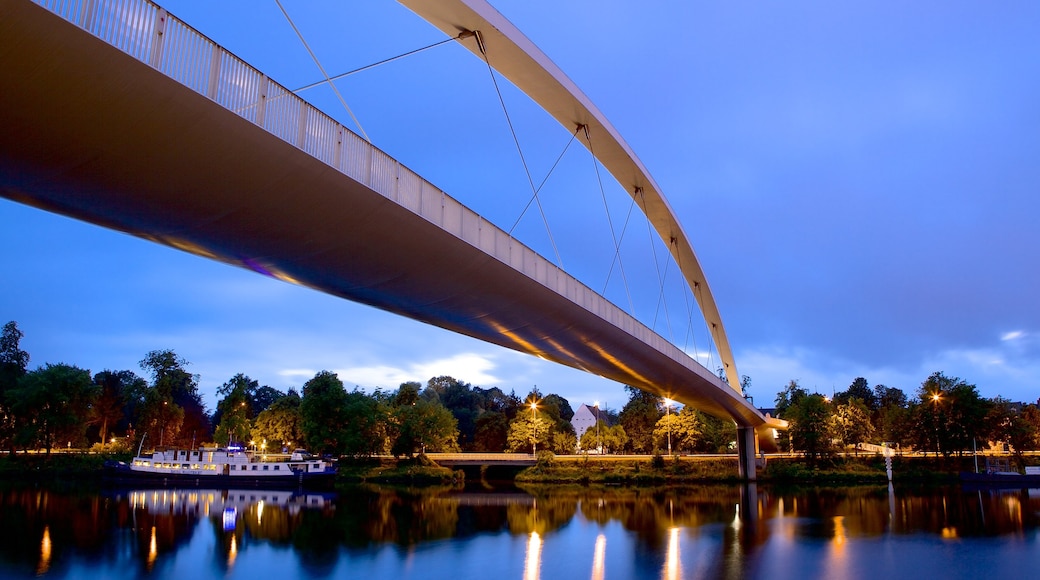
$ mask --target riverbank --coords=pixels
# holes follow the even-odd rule
[[[643,458],[599,456],[558,457],[540,456],[538,464],[520,472],[516,477],[517,483],[553,484],[660,485],[740,482],[736,457],[674,457],[650,456]],[[822,459],[812,464],[802,457],[770,457],[758,472],[757,481],[761,483],[779,483],[827,485],[879,484],[888,482],[884,458],[876,454]],[[959,473],[974,471],[974,461],[971,456],[942,458],[911,456],[893,457],[893,480],[897,482],[930,483],[955,483],[959,481]]]
[[[459,485],[465,481],[478,482],[484,479],[511,479],[520,484],[618,485],[635,486],[730,483],[741,483],[735,457],[591,456],[556,456],[543,452],[536,465],[518,471],[487,469],[458,470],[442,467],[423,455],[408,459],[377,458],[343,459],[338,464],[337,485],[353,485],[366,483],[417,486]],[[812,464],[802,457],[770,457],[758,474],[759,483],[828,485],[882,484],[887,482],[884,459],[876,455],[825,458]],[[129,454],[62,453],[0,455],[0,478],[31,481],[100,482],[106,460],[129,461]],[[893,457],[893,479],[897,482],[926,483],[955,483],[959,481],[959,473],[975,471],[972,456],[943,458],[910,456]],[[1036,463],[1040,458],[1029,457],[1029,462]]]

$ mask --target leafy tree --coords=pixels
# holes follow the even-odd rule
[[[94,374],[93,383],[98,386],[98,396],[91,410],[90,423],[98,429],[97,434],[102,444],[107,443],[109,432],[120,430],[125,433],[129,430],[130,407],[133,397],[135,397],[147,387],[146,382],[131,371],[112,371],[107,370]]]
[[[846,404],[854,399],[858,399],[870,414],[878,409],[878,403],[875,392],[871,390],[866,379],[862,377],[857,377],[852,383],[847,390],[836,394],[834,397],[834,402],[839,405]]]
[[[413,404],[400,406],[393,410],[392,417],[397,428],[390,452],[396,456],[404,455],[410,457],[417,452],[451,452],[458,451],[458,436],[457,421],[448,409],[441,404],[423,399],[420,399]]]
[[[690,452],[695,449],[701,436],[701,427],[699,417],[693,408],[687,405],[677,412],[673,413],[668,413],[659,420],[655,427],[653,434],[656,449],[667,449],[669,436],[673,453],[684,451]]]
[[[598,449],[602,442],[602,434],[609,426],[600,418],[595,425],[587,429],[580,439],[579,446],[580,450],[589,451]]]
[[[568,432],[564,431],[554,431],[552,435],[551,443],[550,447],[554,454],[573,454],[577,447],[577,441],[575,433],[572,431]]]
[[[622,452],[629,442],[629,438],[624,428],[621,424],[615,424],[609,427],[601,429],[601,440],[605,453],[618,453]]]
[[[151,417],[160,417],[167,427],[162,430],[160,441],[167,445],[187,445],[189,441],[196,441],[210,437],[211,428],[209,417],[198,391],[198,376],[188,373],[184,368],[190,363],[170,350],[156,350],[148,353],[140,363],[141,368],[152,377],[152,388],[156,394],[146,398],[145,404],[151,407],[147,411]],[[169,428],[172,424],[166,416],[169,411],[181,417],[176,429]],[[168,411],[155,406],[163,405]]]
[[[175,403],[169,398],[164,398],[159,390],[152,388],[146,392],[143,403],[140,407],[138,423],[145,433],[144,437],[148,439],[152,445],[167,446],[175,444],[175,435],[180,433],[184,420],[185,413],[183,408]]]
[[[364,421],[363,417],[368,414],[358,400],[351,401],[342,383],[336,374],[329,371],[321,371],[304,384],[300,409],[302,421],[302,430],[307,444],[311,451],[322,454],[351,454],[345,441],[351,431],[348,427],[351,418],[358,418]],[[353,414],[348,409],[348,403],[352,403]],[[373,399],[373,413],[375,404]]]
[[[65,364],[46,365],[23,376],[17,388],[10,393],[14,413],[24,418],[17,438],[27,445],[41,445],[49,453],[56,442],[64,441],[81,446],[86,443],[85,434],[90,407],[97,396],[98,387],[92,383],[89,371]]]
[[[252,397],[252,409],[255,416],[258,415],[287,394],[266,385],[258,387]]]
[[[500,452],[506,449],[509,430],[509,422],[507,416],[501,412],[490,411],[484,413],[477,419],[473,445],[473,451],[484,452]]]
[[[650,453],[653,449],[653,429],[662,415],[661,406],[662,401],[661,397],[634,387],[626,385],[625,389],[629,395],[629,399],[619,414],[619,424],[623,426],[629,439],[627,446],[635,453]]]
[[[736,424],[731,420],[726,420],[698,411],[694,411],[701,429],[701,435],[695,445],[695,450],[706,453],[728,453],[736,442]]]
[[[530,450],[534,452],[536,446],[545,449],[550,449],[554,424],[551,418],[527,407],[517,413],[516,417],[510,424],[507,436],[507,447],[509,451],[517,452]]]
[[[18,429],[17,420],[12,410],[8,395],[13,390],[17,388],[19,381],[26,373],[30,357],[28,353],[20,348],[20,342],[24,334],[17,326],[16,321],[10,321],[4,325],[0,335],[0,445],[6,446],[11,454],[15,454],[15,435]]]
[[[805,389],[801,388],[797,380],[791,380],[785,388],[777,394],[775,401],[776,416],[781,419],[789,420],[788,414],[788,410],[809,394]],[[777,443],[782,450],[789,451],[792,445],[790,431],[786,431],[780,430]]]
[[[977,388],[956,377],[946,377],[942,372],[935,372],[923,382],[917,394],[917,401],[911,409],[911,438],[919,449],[933,451],[948,456],[954,452],[962,452],[971,449],[973,440],[983,439],[986,434],[985,420],[990,404],[979,396]]]
[[[278,399],[272,403],[256,417],[251,432],[251,440],[256,441],[266,441],[273,447],[284,447],[291,451],[305,440],[302,428],[301,397],[292,389],[288,394]]]
[[[831,408],[822,395],[816,394],[799,397],[786,411],[786,419],[791,423],[789,428],[792,446],[797,450],[803,452],[809,460],[810,465],[815,465],[818,459],[828,455],[832,449]]]
[[[218,394],[225,395],[218,404],[219,423],[214,434],[215,441],[223,445],[229,445],[234,442],[243,443],[249,439],[252,426],[252,394],[256,392],[258,383],[240,372],[217,389]]]
[[[837,403],[837,397],[834,406],[833,422],[832,426],[834,435],[845,447],[872,440],[874,435],[874,429],[867,406],[859,398],[851,398],[842,403]]]
[[[986,417],[986,423],[989,430],[988,436],[990,440],[1007,444],[1011,449],[1020,468],[1024,467],[1024,451],[1036,448],[1038,433],[1036,420],[1040,418],[1040,412],[1036,407],[1027,405],[1020,408],[1004,398],[998,397],[992,401],[992,405]]]

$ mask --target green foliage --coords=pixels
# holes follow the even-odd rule
[[[702,430],[699,417],[695,410],[689,406],[684,406],[680,411],[666,414],[656,424],[653,434],[655,449],[668,450],[668,442],[670,437],[672,453],[683,451],[691,452],[695,449],[701,437]]]
[[[910,410],[910,437],[917,449],[940,452],[947,457],[954,452],[961,452],[972,449],[973,440],[983,440],[987,432],[985,420],[992,403],[980,397],[975,386],[954,377],[946,377],[942,372],[935,372],[923,382],[917,394],[917,400]]]
[[[845,446],[872,441],[874,437],[874,428],[871,422],[870,412],[865,404],[858,398],[846,399],[845,403],[837,403],[836,397],[834,407],[834,413],[832,419],[832,428],[834,437]]]
[[[693,411],[697,418],[701,433],[695,445],[695,451],[706,453],[728,453],[735,447],[737,433],[735,424],[732,420],[722,419],[696,410]]]
[[[274,402],[258,415],[254,421],[250,436],[252,441],[261,441],[266,440],[273,448],[286,447],[291,451],[298,446],[303,444],[304,438],[302,427],[301,400],[298,394],[293,391]]]
[[[473,446],[473,451],[492,452],[500,452],[505,450],[507,445],[509,429],[509,421],[503,412],[484,412],[477,420]]]
[[[321,454],[345,455],[359,457],[380,453],[384,451],[386,412],[375,399],[356,389],[348,394],[336,374],[328,371],[321,371],[304,385],[300,409],[302,420],[301,427],[308,447],[311,451]]]
[[[15,438],[25,447],[43,447],[49,453],[55,445],[69,445],[84,446],[86,442],[85,435],[89,411],[98,394],[98,388],[91,380],[89,371],[65,364],[48,364],[26,374],[19,381],[18,387],[7,394],[13,413],[23,418]]]
[[[636,453],[650,453],[653,448],[653,430],[662,415],[660,397],[637,388],[626,385],[625,389],[629,394],[629,400],[622,409],[619,416],[619,424],[623,426],[628,437],[627,448]]]
[[[833,437],[830,405],[819,393],[800,397],[786,410],[786,418],[790,423],[790,434],[792,446],[797,450],[804,453],[812,466],[820,458],[830,454],[833,450],[831,441]]]
[[[198,392],[198,376],[188,373],[184,368],[190,363],[170,350],[156,350],[148,353],[140,362],[141,368],[150,374],[152,381],[151,390],[156,393],[146,396],[145,405],[150,408],[142,409],[142,413],[147,413],[149,421],[158,418],[166,427],[160,430],[160,438],[152,442],[167,445],[188,446],[190,441],[198,441],[208,436],[212,428],[209,419],[209,415]],[[167,409],[155,408],[156,405],[165,405]]]
[[[234,442],[244,443],[249,440],[252,423],[252,394],[256,392],[258,383],[239,373],[219,388],[216,392],[225,396],[218,404],[218,412],[220,419],[214,435],[214,440],[221,445],[229,445]]]
[[[549,449],[552,435],[552,423],[538,413],[528,408],[517,414],[516,418],[510,423],[507,439],[507,447],[510,452],[533,452],[536,448]]]
[[[394,409],[391,416],[396,427],[396,433],[391,446],[391,453],[397,456],[405,455],[410,457],[416,453],[435,452],[455,452],[459,450],[457,442],[458,436],[457,423],[450,411],[440,404],[423,399],[420,399],[412,404],[401,406]]]

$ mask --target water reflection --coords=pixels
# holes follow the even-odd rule
[[[882,487],[831,489],[760,488],[753,486],[646,489],[617,488],[539,489],[469,492],[456,489],[408,490],[362,487],[337,495],[254,490],[137,490],[74,494],[35,489],[0,489],[0,577],[66,576],[101,577],[116,569],[122,576],[168,577],[204,562],[203,577],[245,577],[277,569],[285,577],[325,577],[354,568],[374,577],[478,577],[492,571],[506,578],[590,577],[594,580],[629,577],[672,578],[701,577],[745,578],[774,575],[777,562],[805,560],[806,577],[860,576],[869,557],[879,544],[862,540],[908,541],[963,542],[976,538],[1000,539],[987,546],[1027,551],[1034,560],[1040,555],[1037,539],[1040,498],[1023,491],[963,491],[959,489],[898,489]]]

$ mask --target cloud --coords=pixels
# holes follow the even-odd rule
[[[1026,332],[1019,330],[1011,331],[1006,333],[1001,336],[1001,341],[1013,341],[1021,339],[1026,336]]]

